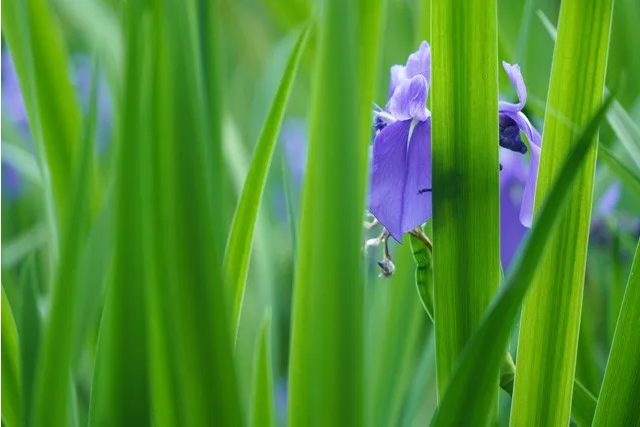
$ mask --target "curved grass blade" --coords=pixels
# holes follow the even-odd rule
[[[12,311],[5,293],[3,286],[1,295],[2,311],[2,332],[1,336],[2,366],[2,424],[8,427],[18,427],[22,426],[22,393],[20,347],[17,330]]]
[[[417,265],[416,274],[416,284],[423,307],[433,322],[433,303],[433,290],[431,264],[431,248],[422,240],[412,234],[411,236],[411,242],[414,259]],[[575,380],[571,416],[573,421],[579,426],[586,426],[590,425],[595,411],[596,399],[579,381]],[[513,383],[515,376],[515,367],[511,355],[507,352],[502,364],[500,372],[500,387],[505,391],[511,395],[513,394]]]
[[[25,268],[21,273],[20,279],[21,293],[21,311],[18,322],[19,328],[22,375],[23,403],[24,414],[23,425],[30,425],[32,416],[31,412],[38,358],[41,342],[42,328],[43,330],[41,315],[38,307],[39,287],[37,256],[34,252],[28,259]]]
[[[274,404],[273,387],[271,345],[271,312],[269,309],[265,314],[263,321],[258,344],[256,348],[254,367],[253,386],[253,393],[251,413],[251,427],[272,427],[274,424]]]
[[[432,259],[431,248],[425,245],[423,241],[419,239],[416,235],[410,233],[410,241],[413,257],[416,264],[415,283],[422,305],[431,321],[434,322],[434,311],[433,290],[434,292],[433,280]]]
[[[93,170],[94,140],[97,121],[97,86],[96,71],[94,67],[90,99],[90,109],[83,138],[80,142],[81,154],[75,173],[71,174],[73,185],[70,199],[73,203],[67,207],[68,216],[62,218],[60,259],[54,283],[52,299],[48,322],[45,327],[35,379],[33,410],[33,426],[61,425],[69,425],[77,415],[70,412],[76,403],[71,401],[73,394],[71,388],[73,354],[73,340],[77,326],[76,311],[80,287],[78,271],[91,221],[90,207],[91,203],[91,171]]]
[[[607,116],[608,121],[625,150],[636,165],[640,169],[640,128],[618,102],[614,102],[611,110]]]
[[[597,145],[596,141],[580,171],[576,185],[561,216],[559,232],[554,235],[548,253],[541,263],[530,295],[523,305],[517,355],[517,373],[512,404],[511,422],[514,427],[529,425],[563,425],[569,422],[575,369],[590,222]],[[558,36],[555,48],[543,136],[543,147],[535,198],[541,202],[554,182],[565,158],[571,154],[576,132],[586,124],[603,99],[613,0],[564,0],[561,5]]]
[[[621,160],[609,149],[601,144],[598,149],[598,159],[608,166],[625,184],[630,189],[640,198],[640,173],[636,170],[631,169],[626,163]]]
[[[320,24],[312,103],[308,163],[304,184],[303,204],[293,300],[293,319],[289,378],[290,385],[288,422],[290,426],[309,426],[346,425],[358,427],[364,424],[363,359],[363,286],[360,251],[368,150],[370,138],[370,124],[365,116],[370,117],[370,99],[363,101],[363,96],[371,90],[372,79],[359,80],[362,73],[370,73],[374,67],[379,37],[368,24],[361,26],[356,12],[368,13],[365,0],[356,3],[328,0],[323,3],[322,20]],[[360,57],[360,46],[374,46],[371,57]],[[371,22],[379,22],[379,17],[373,16]]]
[[[640,405],[638,405],[638,397],[640,393],[640,342],[637,337],[640,329],[640,245],[639,242],[635,255],[618,320],[593,421],[593,427],[606,426],[628,426],[640,424]]]
[[[224,265],[227,291],[227,297],[230,301],[229,305],[234,336],[237,336],[239,324],[241,307],[244,296],[254,234],[258,213],[278,135],[287,103],[310,30],[311,26],[307,25],[300,34],[290,57],[275,98],[259,139],[234,217],[225,256]]]
[[[596,408],[597,399],[581,382],[574,378],[573,395],[571,409],[571,420],[579,427],[586,427],[591,426]]]
[[[465,349],[448,388],[432,421],[431,426],[447,426],[466,425],[483,426],[488,424],[493,413],[493,408],[490,404],[494,397],[493,386],[504,358],[504,354],[513,324],[519,309],[537,273],[539,262],[549,250],[549,243],[561,220],[563,207],[576,187],[573,183],[580,174],[580,167],[592,152],[597,129],[612,101],[610,96],[589,122],[571,150],[534,221],[533,227],[506,276],[505,283],[487,311],[480,326]]]

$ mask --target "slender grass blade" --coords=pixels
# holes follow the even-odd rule
[[[249,263],[257,218],[275,146],[287,103],[309,32],[309,25],[301,33],[291,55],[267,119],[256,147],[249,173],[245,182],[235,214],[225,256],[224,266],[226,277],[227,294],[230,301],[231,322],[236,338],[239,324],[241,307],[244,296]]]
[[[640,394],[640,342],[637,338],[640,327],[640,274],[640,243],[637,248],[619,316],[595,413],[593,426],[636,425],[640,424],[640,407],[637,402]]]
[[[255,356],[253,384],[253,392],[251,414],[251,427],[272,427],[274,424],[274,406],[271,346],[271,313],[269,309],[264,317]]]
[[[59,425],[66,425],[74,420],[76,415],[70,411],[75,403],[71,401],[72,393],[72,350],[77,321],[75,316],[80,286],[78,270],[88,231],[91,224],[90,206],[91,202],[91,173],[93,166],[94,140],[97,120],[97,83],[96,74],[94,69],[89,113],[83,137],[78,143],[81,149],[78,165],[71,174],[73,187],[70,198],[71,203],[67,210],[68,216],[62,217],[60,262],[56,271],[50,313],[46,324],[36,373],[33,408],[33,426]]]
[[[2,363],[2,424],[8,427],[18,427],[22,425],[22,392],[20,346],[16,326],[11,308],[5,294],[4,287],[2,287],[2,333],[1,337]]]

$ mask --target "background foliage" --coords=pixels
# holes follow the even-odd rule
[[[640,310],[637,247],[640,223],[640,2],[631,0],[599,2],[592,9],[575,0],[564,0],[562,21],[560,0],[476,0],[460,11],[451,0],[396,0],[311,2],[304,0],[151,0],[123,2],[119,0],[5,0],[2,7],[2,424],[7,427],[26,425],[287,425],[344,425],[407,426],[443,423],[471,396],[478,405],[465,408],[476,424],[497,418],[499,425],[524,425],[534,418],[570,422],[583,426],[638,422],[637,396],[640,360],[634,313]],[[376,250],[362,256],[360,245],[373,234],[363,229],[372,102],[386,104],[390,65],[403,64],[423,39],[432,44],[434,87],[429,100],[431,112],[441,120],[436,137],[454,126],[458,133],[436,139],[435,183],[463,171],[448,198],[436,199],[435,214],[450,212],[456,221],[427,223],[426,232],[434,239],[435,259],[423,258],[436,272],[436,324],[439,307],[450,316],[435,331],[415,288],[415,265],[409,240],[391,246],[396,272],[390,280],[378,277]],[[496,89],[503,100],[515,100],[515,92],[499,66],[501,60],[520,64],[529,94],[525,111],[550,148],[543,162],[545,184],[538,197],[550,195],[565,162],[549,160],[556,149],[571,158],[580,134],[592,149],[575,188],[561,182],[555,195],[574,194],[567,212],[551,208],[537,235],[520,226],[517,215],[523,183],[515,181],[496,194],[498,168],[483,168],[498,159],[479,136],[470,147],[455,143],[476,134],[490,139]],[[520,301],[508,289],[526,289],[562,277],[536,263],[543,254],[577,265],[571,302],[553,310],[535,310],[526,324],[555,325],[549,313],[570,312],[576,330],[545,345],[544,354],[575,362],[575,369],[564,369],[562,383],[553,380],[554,357],[545,357],[540,369],[518,358]],[[523,373],[515,394],[551,389],[545,404],[526,398],[512,415],[513,370],[506,383],[496,375],[507,337],[516,368],[548,371],[545,381]],[[543,244],[557,232],[556,216],[563,215],[565,233],[579,213],[582,236],[563,235],[575,250]],[[594,116],[609,89],[613,95],[596,139]],[[582,52],[585,60],[563,62],[562,52]],[[484,197],[466,197],[468,188],[492,188]],[[528,259],[517,255],[529,233]],[[490,322],[501,325],[501,334],[486,332]],[[464,389],[481,380],[496,387]],[[484,309],[509,306],[499,317]],[[483,336],[492,338],[476,348],[469,344]],[[497,268],[498,242],[505,282]],[[439,400],[447,403],[436,418]],[[492,209],[477,213],[490,200]],[[448,381],[457,387],[447,396]],[[598,33],[589,22],[603,24]]]

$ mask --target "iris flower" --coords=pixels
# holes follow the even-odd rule
[[[388,102],[384,110],[377,108],[374,112],[375,139],[373,144],[371,173],[368,206],[370,212],[395,240],[401,242],[403,234],[412,231],[431,218],[431,114],[426,107],[428,91],[431,81],[430,63],[431,57],[429,44],[423,41],[418,51],[410,55],[405,66],[397,65],[392,67]],[[529,151],[519,135],[521,131],[529,142],[531,160],[519,215],[520,223],[530,228],[540,152],[541,137],[522,111],[526,101],[526,88],[518,65],[513,65],[503,62],[504,69],[516,90],[518,103],[499,102],[499,145],[508,151],[523,154]],[[521,167],[519,162],[513,166]]]

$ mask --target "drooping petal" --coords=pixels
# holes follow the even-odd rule
[[[523,109],[527,99],[527,93],[526,89],[519,65],[516,64],[512,65],[504,61],[503,62],[503,67],[511,82],[514,86],[516,90],[519,102],[516,104],[509,103],[504,101],[500,101],[499,106],[500,111],[520,112]]]
[[[526,227],[531,227],[533,212],[536,187],[539,165],[541,147],[540,146],[541,139],[539,133],[533,128],[532,138],[529,138],[530,144],[531,159],[529,167],[529,173],[525,187],[520,215],[520,222]]]
[[[407,144],[411,120],[395,122],[387,126],[376,136],[373,147],[370,188],[369,193],[369,211],[396,240],[400,241],[403,233],[402,225],[404,189],[406,180],[407,162]]]
[[[389,97],[391,97],[399,85],[405,81],[417,75],[421,75],[425,77],[429,86],[431,79],[431,54],[429,44],[425,41],[423,41],[418,50],[409,56],[405,66],[401,65],[395,65],[391,67],[391,71],[389,91]]]
[[[407,161],[406,179],[404,191],[402,223],[402,229],[403,233],[407,232],[425,223],[431,216],[432,201],[431,156],[431,119],[424,122],[418,122],[411,133],[410,138]]]
[[[425,121],[430,114],[426,108],[426,103],[428,91],[428,85],[425,77],[421,75],[417,75],[408,80],[406,80],[399,85],[394,92],[387,105],[387,109],[391,115],[398,120],[408,120],[416,118],[421,121]]]
[[[410,55],[407,61],[405,69],[407,78],[411,78],[417,75],[422,75],[426,80],[429,85],[431,81],[431,52],[429,44],[424,40],[419,47],[418,51]]]
[[[531,154],[531,159],[529,167],[529,172],[524,192],[520,215],[520,219],[523,225],[527,227],[531,227],[534,205],[535,189],[537,178],[541,146],[541,137],[537,130],[532,125],[524,114],[520,112],[501,111],[501,113],[512,119],[517,125],[520,131],[525,135],[529,142],[529,146]]]

